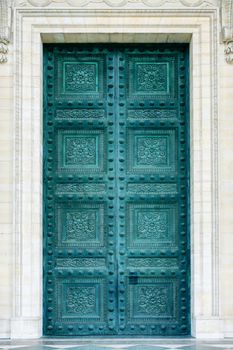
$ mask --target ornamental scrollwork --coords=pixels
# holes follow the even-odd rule
[[[96,85],[97,77],[97,67],[95,63],[88,63],[86,64],[82,63],[78,63],[72,64],[68,63],[66,64],[65,77],[65,91],[70,93],[74,92],[78,93],[91,92],[95,92],[97,88],[97,83]]]
[[[96,291],[95,287],[87,287],[82,286],[78,287],[72,287],[68,288],[66,298],[66,305],[67,313],[83,315],[87,315],[90,314],[95,313],[96,305]]]
[[[151,315],[166,315],[168,307],[168,291],[166,287],[148,286],[141,286],[139,287],[138,288],[138,314]]]
[[[92,210],[92,211],[87,212],[89,211],[69,212],[67,214],[67,237],[65,237],[69,240],[76,240],[80,242],[91,240],[95,239],[96,231],[96,212]]]
[[[167,90],[167,64],[160,64],[154,63],[148,64],[144,63],[142,64],[137,64],[136,83],[136,87],[138,92],[146,92],[150,93],[159,91],[162,92],[166,92]]]
[[[70,166],[78,164],[89,166],[88,165],[96,164],[96,138],[94,137],[67,137],[66,142],[66,165],[70,165]]]
[[[138,230],[137,235],[139,240],[140,239],[157,240],[166,239],[167,235],[167,213],[163,212],[161,213],[153,211],[149,211],[145,212],[143,211],[138,213],[138,220],[137,224]]]
[[[132,110],[128,110],[128,118],[135,119],[146,119],[165,118],[177,118],[177,112],[175,109],[171,110],[167,109],[149,109],[151,110],[145,109],[133,109]]]
[[[155,136],[151,137],[145,138],[142,137],[137,139],[137,161],[138,165],[145,165],[149,166],[162,165],[166,164],[167,160],[167,142],[166,138],[159,137]]]
[[[56,111],[56,118],[63,119],[95,119],[104,118],[104,110],[92,109],[62,109]]]
[[[222,41],[224,42],[225,46],[225,52],[226,62],[232,64],[233,62],[233,0],[222,0],[221,12],[222,36]]]
[[[10,17],[11,1],[5,0],[1,0],[0,3],[0,63],[4,63],[7,62],[8,45],[10,40],[10,21],[11,23]]]
[[[225,53],[226,57],[226,61],[227,63],[231,63],[232,65],[233,61],[233,40],[226,43]]]
[[[4,39],[0,39],[0,63],[3,63],[7,62],[8,45],[8,41]]]

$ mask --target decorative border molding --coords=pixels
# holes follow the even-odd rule
[[[15,9],[15,23],[14,27],[15,43],[15,80],[14,87],[15,105],[14,136],[15,140],[14,159],[14,248],[13,290],[13,313],[11,333],[12,338],[20,336],[24,338],[41,336],[42,313],[42,292],[41,280],[42,272],[42,218],[41,214],[42,192],[42,162],[41,153],[42,135],[41,131],[42,119],[42,107],[41,103],[42,89],[42,41],[43,34],[56,36],[60,32],[59,41],[63,37],[64,42],[72,35],[86,41],[94,32],[98,35],[119,33],[123,38],[124,33],[131,38],[138,33],[146,36],[151,33],[155,39],[162,35],[162,41],[175,38],[171,35],[178,35],[179,41],[183,41],[183,35],[189,33],[192,37],[190,45],[191,71],[191,197],[192,297],[192,314],[193,336],[203,337],[202,329],[205,324],[205,336],[223,336],[219,311],[220,296],[219,287],[219,242],[218,219],[218,71],[218,8],[194,10],[194,8],[178,9],[147,9],[143,11],[139,9],[110,9],[106,10],[63,8],[28,8],[20,7]],[[19,330],[17,325],[23,324],[25,316],[36,320],[35,329],[30,331],[23,327]],[[213,327],[207,328],[211,319]],[[137,17],[137,26],[134,22]]]
[[[106,5],[113,8],[124,7],[131,4],[144,5],[148,7],[152,7],[157,8],[167,5],[174,7],[181,7],[179,6],[188,7],[210,7],[217,6],[219,0],[16,0],[16,6],[23,6],[44,7],[49,6],[55,4],[63,4],[74,7],[84,7],[92,4],[96,5],[99,4]]]

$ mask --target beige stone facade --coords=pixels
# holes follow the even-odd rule
[[[220,338],[233,336],[233,179],[233,127],[231,121],[233,117],[233,66],[232,62],[233,42],[233,1],[195,0],[20,0],[13,2],[8,1],[7,11],[2,7],[5,34],[1,36],[0,53],[0,113],[1,118],[0,137],[0,192],[0,337],[23,338],[36,338],[42,336],[42,150],[42,57],[43,42],[61,43],[66,42],[134,42],[168,42],[190,43],[191,169],[191,280],[192,336],[199,338]]]

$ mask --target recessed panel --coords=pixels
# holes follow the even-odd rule
[[[152,322],[166,321],[170,321],[176,317],[177,317],[176,313],[178,309],[178,296],[177,283],[175,279],[145,278],[140,278],[140,276],[137,280],[137,284],[131,284],[129,280],[128,289],[129,287],[128,296],[128,304],[129,310],[128,314],[129,318],[129,322],[144,324]]]
[[[57,308],[58,312],[58,317],[59,321],[66,322],[92,322],[90,321],[104,322],[106,318],[106,314],[107,310],[105,308],[106,304],[104,298],[106,298],[106,282],[104,278],[92,277],[94,278],[86,278],[82,277],[78,278],[72,278],[62,278],[57,281],[57,301],[58,303],[62,301],[62,305]]]
[[[136,54],[127,56],[127,67],[129,79],[128,82],[128,92],[129,98],[133,99],[137,98],[141,98],[145,100],[149,98],[162,99],[166,98],[173,99],[177,94],[177,80],[175,67],[177,63],[175,56],[165,55],[134,55]]]
[[[128,203],[127,214],[127,234],[128,246],[131,248],[140,248],[153,249],[156,247],[170,247],[177,245],[178,238],[177,217],[177,206],[174,204],[146,204]]]
[[[64,137],[64,152],[63,165],[69,167],[67,166],[78,167],[76,166],[89,167],[98,166],[99,162],[98,161],[97,151],[99,146],[98,137],[94,136],[80,135],[68,135]]]
[[[105,193],[106,189],[106,185],[102,183],[95,184],[89,183],[73,183],[69,184],[59,183],[56,187],[56,193],[63,194],[67,193],[78,194],[82,196],[86,196],[92,194],[101,193]]]
[[[70,206],[66,204],[60,204],[57,209],[58,229],[58,244],[61,246],[93,247],[103,246],[104,241],[105,229],[105,225],[104,221],[105,213],[104,204],[89,204],[77,203]]]
[[[59,258],[57,261],[57,262],[56,266],[59,267],[72,268],[70,267],[77,268],[88,268],[101,267],[105,267],[106,265],[106,259],[104,258],[94,258],[90,257],[86,258],[80,257],[82,258]]]
[[[57,141],[58,159],[58,171],[66,171],[82,172],[103,172],[106,159],[106,152],[105,137],[104,130],[59,130]]]
[[[65,303],[64,302],[63,317],[66,316],[91,317],[99,317],[99,310],[97,301],[99,296],[99,290],[98,286],[88,285],[84,286],[69,284],[64,287],[64,291],[63,291]]]
[[[151,120],[164,119],[177,118],[177,116],[178,114],[176,109],[129,109],[128,112],[128,118],[131,120],[147,120],[147,119],[151,121]]]
[[[132,258],[132,257],[128,259],[128,266],[131,268],[141,268],[139,269],[148,268],[152,269],[171,268],[178,268],[179,264],[179,262],[177,258],[170,258],[172,257],[166,258],[154,258],[148,257]]]
[[[78,63],[70,62],[63,62],[63,92],[68,93],[84,94],[89,93],[94,93],[98,92],[99,88],[98,83],[98,74],[99,68],[97,62],[76,62]]]
[[[103,98],[104,94],[104,89],[106,70],[106,59],[104,55],[87,55],[83,54],[75,55],[74,53],[64,54],[60,52],[56,55],[55,62],[55,70],[57,78],[57,82],[55,86],[55,97],[61,99],[68,99],[73,98],[74,100],[81,99],[83,100]]]
[[[127,191],[130,193],[151,195],[166,194],[173,194],[177,193],[177,184],[171,183],[147,183],[143,182],[145,183],[128,183],[127,187]]]
[[[128,172],[137,173],[163,173],[168,172],[175,171],[177,166],[177,152],[176,135],[175,130],[161,130],[133,129],[129,129],[128,134],[127,164]]]
[[[71,109],[58,109],[56,112],[56,118],[64,120],[68,119],[71,120],[86,120],[84,119],[90,120],[94,120],[104,118],[105,114],[105,111],[101,109],[93,109],[89,108],[83,109],[73,109],[69,108]]]
[[[134,92],[139,94],[142,93],[156,94],[161,93],[169,93],[169,67],[168,63],[150,62],[152,63],[142,62],[144,63],[135,62],[134,66],[135,68],[135,79]]]

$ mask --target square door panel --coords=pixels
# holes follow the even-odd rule
[[[128,129],[128,139],[127,146],[128,144],[127,155],[127,168],[128,172],[133,173],[138,173],[142,174],[149,173],[170,173],[175,171],[177,167],[177,152],[176,131],[173,129],[156,130],[144,129]]]
[[[104,278],[96,277],[91,278],[81,277],[77,278],[71,277],[73,278],[62,278],[57,281],[57,292],[56,290],[57,297],[56,302],[61,304],[61,307],[57,308],[58,312],[58,320],[64,322],[93,322],[91,321],[104,322],[106,319],[106,303],[105,299],[107,298],[106,289],[106,282]]]
[[[87,173],[98,172],[96,173],[104,172],[105,168],[106,160],[106,151],[105,132],[103,129],[97,130],[93,130],[58,130],[57,145],[58,159],[57,163],[59,172],[75,172],[84,173],[89,172]]]
[[[134,62],[135,78],[133,88],[133,92],[139,94],[143,93],[156,94],[160,93],[161,94],[169,94],[169,66],[168,62]]]
[[[155,249],[159,247],[162,248],[171,248],[177,246],[178,240],[178,214],[177,205],[172,203],[168,204],[154,204],[132,203],[127,203],[127,244],[129,248],[142,249]]]
[[[81,62],[63,62],[63,93],[73,93],[82,94],[97,93],[99,90],[98,80],[99,72],[99,66],[97,62],[91,62],[85,61]]]
[[[100,203],[96,204],[88,203],[74,203],[70,205],[66,203],[62,204],[58,204],[56,215],[57,229],[58,245],[64,247],[90,248],[93,247],[103,247],[104,243],[105,235],[105,224],[104,220],[105,216],[105,208],[104,204]]]
[[[157,99],[164,98],[174,98],[177,94],[177,79],[175,66],[177,65],[177,60],[175,56],[163,55],[142,55],[129,55],[127,58],[128,82],[128,95],[130,99],[140,98],[144,99],[153,98]]]
[[[127,293],[128,311],[128,321],[131,323],[136,323],[145,324],[158,321],[158,322],[165,321],[169,321],[174,320],[178,316],[177,314],[179,309],[178,306],[178,283],[175,279],[169,278],[163,278],[137,277],[137,283],[131,284],[129,283],[127,287],[128,289]]]
[[[75,99],[94,99],[103,98],[104,89],[104,85],[106,70],[105,66],[106,64],[104,55],[84,55],[80,54],[78,57],[75,55],[70,53],[69,55],[58,54],[55,60],[55,69],[57,73],[57,83],[55,87],[55,91],[56,97],[61,98],[70,98],[71,96]]]

